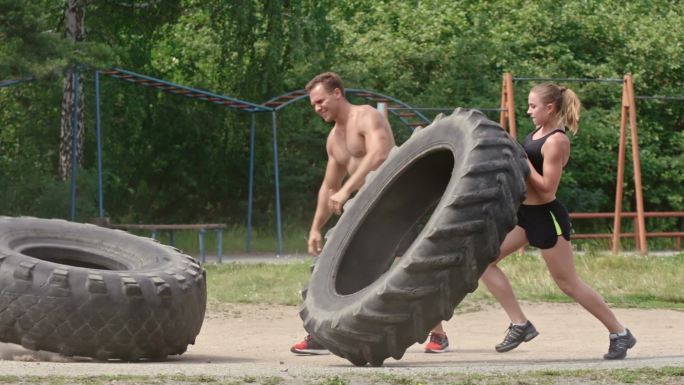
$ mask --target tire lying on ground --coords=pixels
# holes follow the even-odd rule
[[[0,341],[20,344],[28,349],[52,351],[68,356],[92,357],[101,360],[117,359],[131,361],[143,359],[162,360],[169,355],[182,354],[195,339],[202,325],[206,304],[206,289],[205,272],[195,259],[149,239],[135,236],[122,231],[58,220],[0,217]]]
[[[380,168],[368,176],[365,184],[352,201],[347,203],[315,266],[300,312],[306,330],[332,352],[359,366],[368,363],[379,367],[388,356],[399,360],[410,345],[425,340],[430,329],[440,321],[450,319],[457,304],[469,293],[476,289],[479,278],[489,263],[496,259],[504,237],[516,224],[516,212],[526,193],[526,180],[529,170],[523,148],[498,125],[490,121],[480,111],[457,109],[451,116],[437,118],[431,125],[414,133],[406,143],[392,151]]]

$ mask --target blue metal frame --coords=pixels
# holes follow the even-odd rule
[[[395,116],[407,127],[412,130],[418,123],[411,122],[396,111],[397,107],[410,111],[414,114],[416,118],[420,120],[420,124],[425,125],[431,123],[430,119],[420,112],[420,110],[398,99],[378,92],[366,89],[350,88],[345,88],[345,93],[355,95],[377,103],[382,102],[391,102],[395,104],[387,109]],[[305,89],[300,89],[283,94],[273,98],[264,103],[264,106],[273,108],[276,112],[296,102],[309,96]]]
[[[274,165],[275,170],[277,235],[278,239],[277,250],[278,254],[282,253],[282,230],[278,160],[278,151],[276,135],[276,122],[274,109],[269,107],[253,103],[207,91],[182,85],[118,68],[113,68],[102,73],[115,78],[144,86],[156,88],[162,91],[210,102],[251,114],[250,142],[249,180],[246,246],[246,251],[251,251],[252,229],[253,190],[254,180],[254,153],[256,124],[254,113],[265,112],[270,112],[274,114],[272,118]],[[98,180],[101,181],[102,176],[101,159],[101,139],[98,134]],[[99,90],[99,82],[96,77],[96,111],[99,116],[100,101]],[[102,187],[101,182],[98,186],[100,203],[100,216],[103,217]],[[97,121],[98,133],[100,132],[100,122],[98,117]]]
[[[76,154],[77,150],[78,134],[78,121],[79,89],[80,85],[79,80],[80,74],[77,66],[73,70],[73,76],[72,83],[74,98],[73,96],[72,119],[72,132],[71,155],[71,197],[70,220],[75,222],[76,212],[76,198],[77,158]]]
[[[272,129],[273,151],[274,167],[274,171],[276,202],[276,219],[278,248],[277,253],[278,257],[282,252],[282,224],[281,217],[280,196],[279,173],[278,156],[277,135],[276,112],[274,109],[272,112]]]
[[[272,99],[261,105],[207,91],[170,82],[119,68],[112,68],[106,71],[96,71],[95,80],[98,187],[98,205],[100,218],[104,218],[103,186],[102,179],[102,134],[100,106],[101,102],[100,93],[100,73],[104,74],[115,78],[144,86],[156,88],[162,91],[210,102],[241,111],[251,113],[250,141],[249,181],[246,247],[247,251],[251,251],[254,172],[255,120],[253,113],[262,112],[272,112],[272,126],[273,154],[275,187],[277,239],[277,253],[281,255],[283,248],[283,240],[280,193],[277,134],[277,112],[291,104],[308,96],[305,90],[298,90],[283,94]],[[344,92],[377,102],[391,102],[395,105],[388,105],[388,111],[399,118],[402,123],[411,129],[417,125],[430,123],[432,121],[417,109],[393,97],[370,90],[364,89],[346,88]],[[75,146],[77,138],[76,120],[74,116],[72,127],[72,178],[71,219],[75,219],[76,204],[75,200],[76,188]],[[0,88],[20,83],[34,81],[33,77],[0,81]],[[398,110],[409,110],[421,123],[410,122],[407,117],[399,114]],[[74,87],[76,91],[74,103],[78,104],[78,68],[76,74]],[[217,234],[220,240],[221,235]]]
[[[250,148],[248,192],[246,250],[251,252],[253,204],[254,170],[255,164],[254,155],[256,123],[253,113],[264,112],[271,112],[273,151],[277,237],[277,254],[281,254],[283,250],[283,233],[282,228],[279,166],[277,136],[277,112],[291,104],[308,96],[305,90],[298,90],[280,95],[260,105],[199,89],[181,85],[119,68],[113,68],[101,73],[115,78],[144,86],[156,88],[162,91],[210,102],[241,111],[251,113],[250,138]],[[402,123],[411,129],[420,124],[428,124],[432,121],[424,115],[417,109],[393,97],[366,89],[347,88],[344,92],[377,102],[392,102],[388,111],[399,118]],[[104,215],[102,192],[103,188],[101,180],[102,176],[100,105],[99,70],[96,74],[96,113],[98,156],[98,183],[100,206],[100,218]],[[411,122],[397,111],[401,110],[410,110],[414,118],[419,119],[419,123]]]
[[[104,72],[106,75],[141,85],[160,89],[165,92],[181,95],[206,101],[247,112],[270,112],[272,109],[261,105],[203,90],[186,86],[156,78],[117,68],[112,69]]]
[[[26,77],[28,78],[18,79],[11,79],[0,81],[0,88],[8,87],[14,85],[21,83],[34,81],[36,79],[33,77]]]
[[[98,200],[99,218],[104,219],[103,193],[102,172],[102,159],[101,128],[100,98],[100,71],[96,71],[95,78],[96,102],[96,130],[97,152],[97,164],[98,186]]]
[[[251,251],[252,230],[252,218],[253,196],[253,192],[254,164],[254,157],[255,135],[255,115],[253,114],[251,115],[250,138],[250,156],[249,160],[248,195],[247,221],[246,242],[246,251],[249,252]]]

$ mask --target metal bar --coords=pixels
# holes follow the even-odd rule
[[[346,88],[344,92],[355,94],[371,93],[375,96],[383,98],[393,102],[400,105],[407,107],[411,107],[411,106],[393,97],[386,95],[373,91],[358,89],[350,88]],[[421,119],[426,123],[431,123],[431,120],[424,115],[417,111],[416,113],[420,119]]]
[[[278,156],[277,135],[276,112],[274,109],[272,112],[272,132],[273,148],[274,166],[276,210],[277,242],[277,256],[282,255],[282,248],[283,244],[281,216],[280,196],[279,173]]]
[[[220,229],[216,229],[217,249],[217,253],[218,263],[222,263],[222,232],[224,232]]]
[[[251,113],[250,140],[250,144],[248,180],[248,197],[247,220],[246,247],[247,252],[251,252],[252,228],[252,219],[253,197],[254,175],[254,157],[255,135],[255,115]]]
[[[147,230],[179,230],[222,229],[226,228],[226,224],[110,224],[106,227],[124,229]]]
[[[614,220],[612,240],[612,253],[616,255],[619,253],[620,247],[621,218],[622,208],[623,190],[625,163],[626,145],[626,131],[628,108],[626,84],[623,84],[621,107],[621,112],[619,134],[616,186],[614,216]]]
[[[507,106],[506,100],[507,102],[506,78],[509,73],[505,72],[502,77],[501,90],[500,103],[500,107],[502,110],[499,115],[500,115],[499,119],[499,123],[502,128],[507,131],[508,130],[507,115],[507,111],[506,105]]]
[[[414,111],[452,111],[460,107],[389,107],[388,110],[393,111],[401,111],[405,110]],[[474,109],[479,110],[485,112],[497,112],[506,111],[506,108],[491,108],[469,107],[463,107],[461,108]]]
[[[200,253],[200,260],[204,263],[206,262],[205,249],[204,240],[204,236],[205,230],[201,228],[198,232],[199,249]]]
[[[612,233],[573,233],[572,236],[573,239],[607,239],[612,237]],[[684,236],[684,232],[650,232],[646,233],[646,237],[661,238],[674,238],[675,240],[683,236]],[[631,238],[639,235],[635,232],[629,232],[627,233],[621,233],[618,235],[622,238]]]
[[[625,82],[627,86],[629,107],[629,119],[631,131],[633,170],[635,188],[637,215],[637,228],[640,253],[645,256],[648,248],[645,235],[646,231],[644,216],[644,206],[642,182],[641,173],[639,144],[636,117],[636,105],[634,97],[633,77],[629,74],[625,76]]]
[[[571,219],[606,219],[615,217],[615,213],[611,212],[598,212],[594,213],[569,213]],[[644,217],[649,218],[684,218],[684,212],[680,211],[672,211],[670,212],[644,212]],[[634,212],[623,212],[619,214],[623,218],[636,218],[638,213]]]
[[[79,72],[76,66],[73,71],[72,85],[74,96],[72,102],[73,107],[72,114],[72,132],[71,155],[71,201],[70,220],[75,222],[76,210],[76,199],[77,159],[76,154],[77,150],[78,122],[77,123],[78,115],[79,93],[78,91],[79,85]]]
[[[669,100],[680,101],[684,101],[684,96],[659,96],[655,95],[657,96],[637,96],[634,98],[641,100]]]
[[[515,113],[514,87],[512,74],[508,73],[505,73],[503,79],[505,94],[504,104],[500,107],[507,109],[505,115],[507,118],[508,131],[513,138],[517,140],[517,127]]]
[[[17,79],[11,79],[0,81],[0,88],[7,87],[21,83],[34,81],[36,79],[33,77],[27,77],[29,78]]]
[[[575,82],[587,82],[610,83],[621,83],[625,80],[621,79],[603,78],[592,79],[594,78],[554,78],[532,77],[513,77],[512,80],[517,81],[552,81]]]
[[[97,152],[97,167],[98,189],[98,204],[99,218],[104,219],[103,196],[102,169],[102,154],[101,123],[100,100],[100,71],[96,71],[95,76],[96,115],[96,130]]]
[[[273,98],[262,104],[265,106],[270,106],[274,103],[280,103],[277,107],[273,108],[277,111],[280,110],[301,99],[308,97],[308,93],[304,90],[296,90]],[[373,100],[377,102],[383,100],[392,102],[405,107],[411,110],[411,106],[395,98],[373,91],[351,88],[345,88],[345,94],[355,94],[358,96]],[[428,124],[432,121],[418,111],[415,111],[419,118],[421,119]]]
[[[189,97],[196,97],[198,96],[192,93],[214,97],[219,99],[233,102],[239,104],[252,111],[264,112],[271,111],[271,108],[245,101],[233,98],[207,91],[181,85],[160,79],[117,68],[113,68],[114,71],[128,75],[128,77],[134,77],[172,86],[180,89],[177,93],[187,94],[190,93]],[[109,71],[105,74],[115,77],[125,77],[116,74],[115,72]],[[138,82],[139,84],[147,86],[149,85]]]
[[[262,104],[268,106],[272,106],[277,103],[275,110],[279,110],[284,108],[293,103],[301,99],[308,97],[308,93],[303,89],[292,91],[293,92],[286,93],[271,99]],[[285,101],[281,100],[285,98]]]

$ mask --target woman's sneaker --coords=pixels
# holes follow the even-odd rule
[[[501,353],[509,351],[515,348],[523,342],[528,342],[540,334],[529,320],[523,325],[515,325],[511,323],[508,329],[505,337],[503,341],[495,346],[496,351]]]
[[[610,343],[608,352],[604,355],[604,359],[624,359],[627,354],[627,350],[631,348],[636,344],[637,340],[631,333],[629,329],[625,329],[627,333],[623,336],[621,336],[614,334],[610,336]]]
[[[311,335],[307,335],[304,340],[294,345],[290,349],[292,353],[299,354],[320,355],[324,355],[329,354],[329,351],[314,339]]]
[[[425,346],[425,353],[442,353],[448,351],[448,347],[449,345],[447,335],[438,333],[431,332],[429,336],[429,342]]]

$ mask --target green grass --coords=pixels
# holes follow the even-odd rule
[[[630,255],[620,256],[586,254],[575,257],[578,274],[586,282],[597,290],[612,306],[623,307],[684,309],[684,254],[672,256],[644,257]],[[214,303],[258,303],[295,305],[301,302],[300,290],[309,280],[311,261],[295,262],[284,264],[207,264],[209,300]],[[560,291],[551,278],[541,257],[535,254],[515,254],[504,260],[501,266],[510,279],[518,297],[522,300],[535,301],[565,302],[572,301]],[[481,284],[477,291],[467,297],[469,303],[482,302],[493,303],[494,299]]]
[[[222,264],[209,264],[205,265],[207,272],[208,299],[210,303],[237,303],[297,305],[302,301],[300,291],[309,279],[311,262],[294,262],[285,264],[240,264],[236,263]]]
[[[625,307],[658,308],[662,307],[684,309],[684,253],[674,256],[644,257],[629,255],[605,255],[586,254],[574,256],[578,274],[581,278],[600,293],[613,306]],[[549,301],[572,301],[558,289],[550,276],[542,258],[535,254],[511,255],[501,265],[511,281],[519,297],[526,300]],[[480,294],[487,290],[479,290]]]
[[[199,376],[171,375],[139,376],[85,376],[75,377],[53,376],[46,377],[32,376],[0,376],[0,384],[27,384],[58,385],[75,384],[98,385],[114,384],[119,385],[151,385],[164,384],[181,385],[198,384],[245,385],[249,384],[260,385],[404,385],[476,385],[495,384],[499,385],[594,384],[610,385],[627,384],[644,384],[667,385],[684,383],[684,368],[678,367],[600,370],[549,370],[519,373],[489,373],[479,374],[452,372],[448,373],[424,372],[408,375],[397,375],[384,370],[363,369],[355,372],[321,377],[293,376],[288,375],[278,376],[242,376],[236,377],[203,375]]]
[[[283,229],[283,253],[288,254],[306,254],[308,230],[301,226],[288,226]],[[256,228],[252,230],[251,246],[250,253],[274,253],[277,249],[277,237],[275,225],[269,228]],[[246,230],[244,226],[234,226],[222,231],[222,249],[223,255],[234,254],[241,254],[246,252]],[[193,255],[199,255],[199,232],[194,230],[174,231],[173,245],[187,253]],[[216,255],[217,249],[217,238],[215,230],[207,230],[204,235],[205,250],[207,254]],[[172,244],[170,234],[166,232],[158,232],[157,238],[161,243]],[[152,232],[135,230],[130,232],[140,236],[150,237]]]

